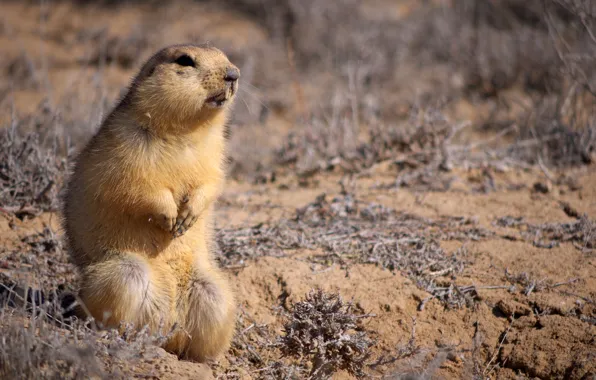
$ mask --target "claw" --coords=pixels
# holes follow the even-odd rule
[[[173,236],[176,237],[182,236],[184,234],[191,228],[198,219],[198,215],[194,215],[189,209],[184,209],[186,210],[181,211],[176,221],[175,225],[173,229]]]

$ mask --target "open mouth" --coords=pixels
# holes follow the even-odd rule
[[[206,100],[206,103],[209,107],[216,108],[222,107],[228,99],[227,95],[226,97],[226,92],[221,92],[211,97]]]
[[[217,93],[206,100],[206,105],[212,108],[219,108],[223,106],[234,94],[236,90],[236,83],[228,86],[222,91]]]

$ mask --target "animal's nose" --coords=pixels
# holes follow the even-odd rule
[[[234,67],[228,67],[225,74],[224,80],[226,81],[233,82],[237,81],[240,76],[240,73],[238,69]]]

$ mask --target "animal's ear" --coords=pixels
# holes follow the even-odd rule
[[[140,80],[147,78],[153,75],[157,67],[160,63],[164,61],[164,57],[162,52],[161,52],[151,57],[148,61],[147,60],[142,67],[137,78]]]

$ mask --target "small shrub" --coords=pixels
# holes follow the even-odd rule
[[[17,124],[13,123],[10,128],[0,129],[0,206],[6,211],[13,212],[21,217],[27,214],[33,214],[43,211],[55,211],[58,207],[58,192],[61,187],[66,167],[66,159],[58,154],[57,144],[50,144],[49,148],[41,141],[39,134],[33,132],[24,136],[20,135],[17,130]]]
[[[310,359],[312,365],[311,376],[318,379],[329,378],[336,370],[345,370],[354,375],[360,377],[364,376],[363,367],[369,355],[369,349],[372,343],[365,332],[359,327],[359,320],[370,315],[360,315],[354,314],[351,303],[345,303],[338,294],[332,294],[326,293],[319,289],[306,294],[305,300],[295,303],[292,307],[284,328],[285,335],[281,339],[283,354]]]

